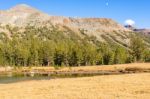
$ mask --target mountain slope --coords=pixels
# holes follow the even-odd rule
[[[23,32],[26,26],[34,26],[38,28],[39,27],[43,27],[45,26],[49,28],[53,27],[57,27],[57,29],[58,29],[65,32],[65,31],[69,31],[68,30],[82,38],[89,37],[95,37],[95,39],[102,42],[113,43],[126,47],[129,45],[129,37],[132,33],[133,35],[133,31],[127,29],[116,22],[114,20],[105,18],[75,18],[59,16],[51,16],[40,11],[27,5],[23,4],[22,4],[11,8],[11,9],[3,11],[0,11],[0,22],[1,26],[0,28],[0,32],[4,32],[10,37],[12,35],[6,26],[7,25],[14,28],[15,27],[19,28],[19,32]],[[68,35],[68,33],[65,34]]]
[[[1,11],[0,14],[0,23],[3,24],[9,24],[18,26],[22,25],[20,26],[28,25],[25,23],[30,23],[34,21],[41,21],[39,22],[49,21],[54,25],[58,24],[65,25],[72,27],[88,29],[90,28],[94,28],[95,30],[99,29],[103,29],[108,30],[109,27],[109,29],[120,30],[124,30],[126,29],[114,21],[110,19],[102,18],[71,18],[59,16],[49,16],[49,15],[44,13],[29,6],[24,4],[22,4],[11,8],[11,9],[5,11]]]
[[[41,12],[27,5],[21,4],[22,5],[18,5],[10,9],[5,11],[1,11],[0,14],[0,22],[2,25],[11,24],[9,25],[22,26],[27,25],[29,22],[39,20],[43,21],[43,19],[46,20],[49,16],[45,14],[44,14]]]
[[[92,65],[113,64],[128,63],[136,61],[142,61],[150,62],[150,51],[148,50],[148,46],[150,49],[150,39],[138,33],[131,30],[125,28],[113,20],[106,18],[75,18],[59,16],[51,16],[35,9],[27,5],[22,4],[14,7],[8,10],[4,11],[0,11],[0,65],[21,66],[42,66],[40,65],[47,66],[79,66]]]
[[[150,29],[135,29],[134,31],[141,33],[145,35],[150,36]]]

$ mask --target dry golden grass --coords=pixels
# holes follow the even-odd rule
[[[49,80],[37,80],[20,82],[7,84],[0,84],[0,99],[150,99],[150,73],[145,73],[143,74],[133,74],[119,75],[99,76],[92,77],[76,78],[55,79]]]
[[[114,70],[119,69],[132,68],[144,68],[149,69],[150,67],[150,63],[134,63],[130,64],[123,64],[113,65],[109,65],[95,66],[87,66],[77,67],[73,67],[72,70],[78,70],[76,71],[81,70],[88,70],[86,71],[90,70],[88,71],[93,70]],[[66,69],[65,67],[64,69]]]
[[[138,74],[133,74],[119,75],[99,76],[92,77],[74,78],[55,79],[47,80],[35,80],[25,81],[13,83],[3,84],[5,83],[0,83],[0,99],[150,99],[150,73],[140,73]],[[69,68],[65,67],[58,70],[56,71],[90,71],[101,70],[111,71],[120,69],[123,70],[127,68],[139,68],[150,69],[150,63],[136,63],[132,64],[115,65],[101,66],[93,66],[77,67]],[[55,68],[51,67],[32,67],[31,70],[37,69],[35,70],[50,71],[55,71]],[[22,68],[26,70],[30,68],[24,68]]]
[[[71,67],[72,68],[68,67],[62,67],[58,69],[57,69],[53,67],[29,67],[15,68],[15,71],[33,71],[31,70],[46,71],[50,72],[53,71],[94,71],[101,70],[108,71],[123,70],[127,68],[133,68],[146,69],[150,69],[150,63],[134,63],[130,64],[124,64],[112,65],[108,65],[92,66],[87,66]],[[4,68],[5,67],[0,67],[0,72],[10,71],[13,70],[13,69],[9,67],[8,69],[8,67]]]
[[[63,67],[58,69],[57,71],[88,71],[103,70],[109,70],[107,71],[112,70],[120,70],[118,69],[124,70],[126,68],[137,68],[146,69],[150,69],[150,63],[133,63],[131,64],[125,64],[111,65],[107,65],[93,66],[86,66],[74,67],[68,68],[70,67]],[[30,68],[31,69],[29,70],[34,70],[34,69],[38,70],[47,71],[55,71],[57,70],[53,67],[34,67]],[[29,68],[24,68],[22,69],[28,70]]]

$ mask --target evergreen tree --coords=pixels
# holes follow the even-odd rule
[[[130,40],[130,47],[132,51],[132,53],[131,53],[133,57],[133,59],[135,62],[138,61],[142,61],[143,57],[143,53],[145,49],[145,45],[144,42],[140,37],[136,36],[132,36]]]

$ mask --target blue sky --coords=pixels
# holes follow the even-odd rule
[[[136,27],[145,28],[150,28],[150,0],[0,0],[0,9],[2,10],[7,9],[18,4],[26,4],[34,7],[38,9],[51,15],[57,15],[75,17],[94,17],[111,18],[122,24],[124,24],[125,20],[130,19],[134,20],[135,21],[135,25]]]

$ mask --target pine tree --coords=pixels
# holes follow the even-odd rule
[[[145,49],[145,45],[144,42],[140,37],[136,36],[132,36],[130,40],[130,47],[132,51],[132,55],[134,59],[132,59],[136,62],[137,61],[142,61],[143,57],[143,53]]]

